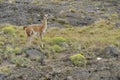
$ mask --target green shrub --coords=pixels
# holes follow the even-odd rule
[[[3,59],[1,55],[0,56],[0,65],[3,61]]]
[[[18,47],[17,46],[14,50],[15,55],[16,54],[21,52],[21,49]]]
[[[4,49],[0,49],[0,53],[3,53],[4,51]]]
[[[5,43],[0,41],[0,46],[3,46],[4,44]]]
[[[7,46],[6,49],[5,49],[7,53],[15,53],[16,54],[21,52],[21,49],[18,47],[12,48],[11,46]]]
[[[60,52],[64,50],[63,48],[58,45],[54,45],[51,47],[52,51],[56,52]]]
[[[105,11],[105,8],[103,7],[99,9],[102,11]]]
[[[33,0],[32,3],[33,4],[37,5],[38,4],[43,4],[43,2],[38,0]]]
[[[26,58],[22,56],[12,56],[11,58],[11,62],[15,64],[16,64],[17,67],[21,66],[25,66],[26,64],[30,62],[30,59]]]
[[[1,42],[5,42],[6,40],[7,39],[3,36],[0,36],[0,40]]]
[[[15,0],[9,0],[10,4],[11,3],[15,2]]]
[[[46,42],[45,43],[51,44],[52,42],[51,37],[45,37],[42,39]]]
[[[14,27],[12,26],[8,26],[1,29],[3,30],[5,34],[14,35],[15,35],[15,31],[16,31]]]
[[[70,12],[75,13],[76,11],[76,9],[72,8],[71,7]]]
[[[81,54],[77,54],[70,56],[70,59],[74,65],[79,66],[85,66],[87,61],[86,62],[86,58]]]
[[[7,52],[13,52],[14,50],[15,49],[9,46],[7,46],[6,49]]]
[[[64,37],[53,37],[52,39],[53,43],[54,43],[61,46],[63,43],[67,41]]]
[[[4,66],[0,67],[0,72],[5,73],[9,73],[11,71],[9,67],[7,66]]]
[[[114,17],[114,18],[119,16],[117,15],[119,14],[115,13],[110,15],[112,16],[110,17]]]
[[[4,0],[0,0],[0,3],[4,2],[2,1]]]

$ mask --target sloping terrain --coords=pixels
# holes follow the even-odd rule
[[[28,0],[10,0],[10,2],[4,1],[0,4],[1,10],[0,15],[1,13],[0,21],[1,25],[0,26],[0,80],[120,80],[120,23],[120,17],[119,13],[120,11],[119,0],[103,0],[105,1],[97,0],[77,0],[73,1],[71,0],[51,0],[47,1],[41,0],[33,0],[35,1],[30,0],[30,3],[28,3]],[[44,13],[49,13],[49,24],[48,22],[49,27],[43,39],[44,47],[40,47],[39,40],[36,36],[31,46],[26,46],[26,37],[25,32],[22,25],[25,25],[33,23],[39,23],[38,19],[41,20]],[[29,21],[26,20],[31,20]]]
[[[38,39],[36,36],[32,44],[32,46],[26,47],[25,43],[26,41],[26,36],[24,30],[20,27],[7,24],[5,25],[1,25],[0,42],[0,51],[1,55],[0,62],[1,64],[0,69],[1,75],[1,79],[8,80],[39,80],[37,79],[44,80],[102,80],[100,79],[109,80],[119,80],[120,75],[120,62],[119,64],[120,58],[119,60],[120,54],[119,50],[120,48],[120,31],[119,27],[116,27],[113,22],[106,20],[101,19],[100,21],[99,21],[94,24],[84,27],[81,28],[77,27],[61,28],[53,27],[48,29],[46,34],[44,37],[44,48],[41,48],[39,43],[38,45]]]

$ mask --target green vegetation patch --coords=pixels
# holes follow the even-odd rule
[[[53,37],[52,39],[53,43],[58,44],[56,45],[61,45],[65,42],[67,42],[67,40],[63,37]]]
[[[87,56],[85,51],[88,51],[89,48],[95,48],[97,47],[102,48],[108,45],[113,45],[117,47],[120,47],[120,29],[119,27],[115,27],[114,22],[110,22],[109,20],[100,19],[99,21],[95,22],[95,23],[88,26],[80,27],[75,27],[71,26],[66,28],[52,27],[48,28],[47,32],[46,33],[43,37],[43,43],[44,45],[45,43],[44,52],[49,55],[50,54],[53,52],[58,53],[60,53],[64,51],[71,53],[78,53],[81,51],[85,52],[85,56]],[[25,60],[25,62],[29,62],[28,58],[22,57],[17,57],[16,59],[16,56],[20,56],[24,56],[24,52],[22,49],[22,48],[26,48],[26,35],[24,29],[23,31],[23,27],[19,27],[17,28],[13,25],[5,25],[0,27],[1,31],[0,38],[0,47],[1,47],[0,51],[4,57],[8,59],[12,59],[12,60],[13,63],[18,64],[22,64],[21,62]],[[81,54],[76,55],[78,56],[71,56],[70,58],[73,63],[73,64],[77,65],[82,64],[83,66],[86,62],[86,61],[83,55],[80,57]],[[37,36],[35,37],[37,38],[35,41],[35,38],[33,43],[32,41],[32,46],[40,45],[38,43],[37,45],[38,40],[39,40]],[[11,38],[10,34],[16,34],[14,35],[16,36]],[[11,55],[14,55],[14,57],[12,58],[11,57]],[[39,61],[39,59],[38,57],[36,61]],[[81,62],[81,59],[85,61]],[[21,53],[19,54],[17,55],[17,53]],[[36,41],[36,44],[35,42]],[[93,54],[94,56],[94,53]],[[75,58],[76,57],[78,58]],[[79,60],[76,60],[77,59]]]
[[[11,61],[13,63],[18,67],[20,66],[24,66],[28,64],[30,61],[31,60],[22,56],[12,56]]]
[[[85,57],[83,55],[79,53],[80,54],[77,54],[70,56],[70,59],[74,65],[79,66],[85,66],[87,62]]]
[[[0,72],[3,73],[7,74],[11,72],[11,69],[7,66],[1,66],[0,68]]]
[[[0,3],[4,2],[2,1],[4,0],[0,0]]]
[[[17,54],[22,52],[22,49],[18,47],[14,48],[14,51],[12,51],[16,54]]]
[[[6,48],[6,52],[8,52],[12,53],[14,50],[15,49],[10,46],[7,46]]]
[[[55,52],[60,52],[64,51],[64,47],[63,49],[62,47],[58,45],[54,45],[49,48],[53,49],[51,50]]]
[[[15,27],[10,25],[7,25],[3,28],[1,29],[3,30],[5,34],[14,35],[15,35],[16,29],[15,31]]]

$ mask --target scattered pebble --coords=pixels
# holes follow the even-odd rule
[[[102,59],[103,58],[97,57],[97,59],[98,61]]]

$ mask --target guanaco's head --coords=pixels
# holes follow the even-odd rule
[[[44,19],[48,19],[48,14],[45,14],[44,17]]]

